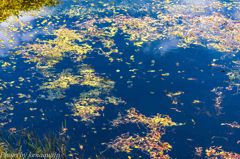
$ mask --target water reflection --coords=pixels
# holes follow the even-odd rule
[[[40,9],[45,6],[54,6],[58,4],[59,3],[58,0],[2,0],[0,6],[0,22],[2,22],[6,20],[9,17],[13,15],[18,16],[23,12],[29,11],[36,10]]]
[[[38,27],[34,28],[32,25],[32,21],[36,20],[36,19],[45,17],[49,15],[53,14],[54,10],[53,8],[49,9],[50,5],[51,7],[56,6],[59,2],[55,0],[50,0],[30,1],[25,0],[21,1],[3,1],[3,3],[1,3],[0,12],[0,55],[2,56],[6,56],[8,51],[17,47],[23,42],[31,42],[37,34],[43,33],[42,29]]]

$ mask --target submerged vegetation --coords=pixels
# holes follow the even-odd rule
[[[80,71],[80,75],[83,77],[80,85],[93,87],[94,89],[91,90],[80,94],[80,98],[75,100],[75,102],[71,105],[73,105],[74,115],[76,116],[80,116],[82,119],[82,121],[88,121],[92,120],[92,118],[99,116],[100,116],[100,111],[104,111],[105,105],[113,104],[114,105],[124,104],[124,102],[120,98],[114,97],[110,95],[111,90],[114,88],[114,82],[110,80],[97,76],[94,70],[86,66],[83,66]]]
[[[31,133],[24,130],[24,131],[20,132],[16,132],[8,137],[6,139],[6,137],[1,139],[0,150],[0,155],[2,159],[18,159],[39,158],[66,158],[67,154],[67,152],[66,148],[68,140],[66,136],[53,134],[43,135],[42,137],[38,136],[36,136],[36,134],[31,132]]]

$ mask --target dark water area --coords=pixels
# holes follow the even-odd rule
[[[180,10],[185,6],[196,4],[188,0],[176,2],[140,1],[95,2],[91,1],[62,1],[54,6],[47,6],[31,17],[29,11],[24,15],[19,15],[20,21],[11,21],[11,17],[5,21],[1,23],[0,38],[10,37],[15,40],[3,40],[2,44],[0,62],[0,95],[1,109],[0,113],[1,125],[1,144],[5,141],[16,150],[10,153],[17,153],[19,148],[15,142],[21,139],[20,143],[21,151],[28,154],[32,151],[24,135],[32,133],[41,142],[47,133],[67,140],[64,144],[66,150],[65,154],[57,158],[101,158],[119,159],[132,158],[175,158],[179,159],[204,158],[214,157],[224,159],[232,155],[238,159],[240,151],[239,125],[240,121],[239,89],[239,56],[240,36],[235,32],[230,36],[225,29],[225,23],[231,24],[232,30],[238,28],[238,16],[232,16],[239,12],[239,5],[232,5],[233,2],[211,1],[199,5],[210,12],[202,13],[197,12],[179,22],[179,17],[189,16],[180,12],[178,17],[169,11],[173,6]],[[145,149],[149,143],[143,139],[138,143],[137,138],[147,136],[153,132],[161,134],[154,148]],[[167,126],[160,122],[151,125],[152,119],[157,114],[168,115],[175,124]],[[121,113],[123,117],[134,107],[140,115],[136,119],[126,116],[121,125],[116,126],[112,125]],[[132,142],[118,143],[114,139],[126,133],[134,139]],[[169,151],[163,149],[163,154],[157,149],[158,141],[169,143],[171,147]],[[212,13],[211,3],[221,3],[218,14]],[[195,28],[196,22],[205,24],[204,18],[208,19],[209,28],[204,28],[199,24],[200,32]],[[223,153],[207,154],[205,150],[222,146],[218,151]],[[58,143],[50,143],[56,145],[56,151],[45,150],[38,153],[59,153]],[[120,148],[131,144],[131,152]],[[150,153],[158,151],[161,157],[156,157]],[[0,147],[0,154],[8,152]],[[118,149],[114,149],[114,145],[120,144]],[[104,108],[102,110],[91,111],[98,108]],[[197,148],[202,148],[201,152],[197,152]],[[194,33],[187,34],[190,29]],[[86,54],[86,46],[90,47]],[[215,22],[216,17],[221,20]],[[228,3],[233,9],[229,9]],[[227,52],[231,48],[231,53]]]

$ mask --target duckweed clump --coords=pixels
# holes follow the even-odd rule
[[[155,116],[151,117],[146,117],[145,115],[138,113],[138,111],[134,108],[131,109],[127,111],[127,115],[123,116],[121,115],[116,119],[112,122],[114,126],[118,126],[122,124],[141,124],[147,127],[147,132],[145,135],[141,135],[135,134],[132,136],[127,133],[119,136],[111,142],[110,142],[108,146],[118,152],[122,152],[131,153],[134,149],[138,149],[144,152],[149,154],[150,158],[155,159],[170,159],[170,157],[166,152],[170,151],[172,147],[169,143],[161,141],[161,139],[165,132],[165,127],[167,127],[176,126],[177,124],[171,120],[172,119],[168,116],[163,116],[159,114]]]

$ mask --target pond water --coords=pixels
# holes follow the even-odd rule
[[[4,2],[0,9],[3,14],[0,18],[0,105],[1,139],[0,154],[7,158],[12,154],[20,158],[44,158],[45,154],[49,158],[124,158],[153,158],[159,159],[176,158],[182,159],[201,158],[240,159],[240,112],[239,97],[240,75],[240,59],[239,55],[240,45],[240,3],[236,1],[201,0],[197,1],[187,0],[139,0],[102,1],[84,0],[66,0],[58,1],[54,0],[36,1],[31,2],[23,0],[18,2]]]

